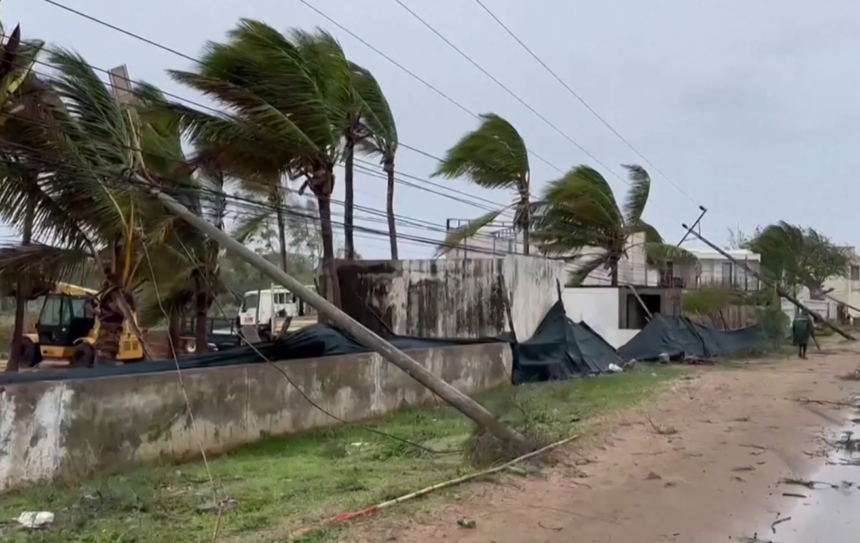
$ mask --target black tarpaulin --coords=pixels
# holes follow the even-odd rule
[[[616,351],[598,334],[584,323],[576,323],[567,317],[562,302],[558,301],[552,307],[542,321],[534,335],[528,341],[513,344],[514,354],[514,383],[569,379],[578,376],[608,373],[610,364],[621,365],[621,360]]]
[[[720,356],[749,353],[762,346],[764,336],[762,328],[758,325],[732,331],[718,331],[692,321],[685,317],[666,317],[658,314],[635,336],[617,351],[624,362],[634,359],[641,361],[654,361],[665,355],[672,359],[691,357],[707,359]]]

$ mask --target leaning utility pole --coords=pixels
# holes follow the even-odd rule
[[[803,304],[795,297],[783,289],[766,281],[761,274],[754,270],[744,263],[734,258],[726,251],[705,238],[700,234],[689,228],[689,233],[693,235],[736,265],[746,270],[747,273],[755,277],[762,283],[773,286],[781,297],[785,298],[801,309],[803,309],[824,325],[843,337],[850,340],[856,339],[831,323],[827,321],[818,313],[812,310]],[[686,225],[682,224],[683,228],[687,229]]]
[[[466,395],[433,374],[416,361],[368,329],[294,278],[236,240],[191,212],[184,206],[146,179],[136,175],[136,180],[150,186],[150,192],[171,212],[208,236],[222,247],[238,256],[270,277],[317,310],[319,314],[339,326],[358,340],[362,345],[378,353],[385,359],[399,368],[460,412],[501,440],[526,448],[527,444],[523,436],[498,420],[494,415]]]

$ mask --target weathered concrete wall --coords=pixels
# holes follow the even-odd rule
[[[564,284],[565,276],[563,262],[534,257],[508,255],[502,258],[340,262],[338,270],[343,308],[349,314],[377,332],[388,326],[394,333],[427,337],[471,337],[494,336],[509,329],[501,286],[503,280],[511,304],[515,331],[520,339],[527,339],[532,335],[546,312],[558,298],[556,280]]]
[[[179,461],[199,456],[201,447],[209,454],[218,453],[274,435],[281,435],[333,424],[338,422],[314,407],[275,368],[267,364],[248,365],[183,371],[183,380],[193,416],[193,423],[176,373],[170,372],[74,381],[42,382],[0,387],[0,491],[57,480],[80,480],[95,473],[119,471],[156,460]],[[277,363],[304,394],[335,416],[348,421],[378,416],[408,405],[418,405],[431,400],[433,395],[399,369],[372,353]],[[410,351],[411,355],[436,375],[468,394],[508,382],[513,359],[508,344],[495,343]]]

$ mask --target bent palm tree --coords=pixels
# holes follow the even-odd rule
[[[377,81],[369,71],[352,63],[352,82],[354,90],[360,98],[363,106],[361,121],[367,134],[356,142],[360,150],[369,155],[378,155],[387,177],[386,202],[386,211],[389,234],[391,260],[398,260],[398,249],[394,209],[395,171],[395,157],[398,146],[398,139],[396,123],[389,104]]]
[[[530,227],[532,210],[529,202],[530,194],[530,170],[526,146],[520,134],[507,120],[493,113],[480,115],[481,123],[476,130],[465,135],[448,151],[432,177],[443,177],[449,179],[465,177],[477,185],[488,189],[513,189],[516,193],[514,205],[516,226],[523,234],[524,254],[528,255],[530,251]],[[501,209],[487,214],[448,234],[440,252],[445,252],[477,234],[480,229],[494,221],[506,209]]]
[[[96,311],[100,325],[94,348],[100,360],[115,360],[124,321],[130,319],[134,301],[132,294],[139,284],[138,274],[140,234],[139,225],[164,214],[162,209],[143,194],[137,185],[126,180],[128,173],[145,173],[143,159],[139,147],[139,124],[133,112],[123,110],[107,87],[82,57],[62,49],[55,49],[48,58],[59,74],[51,86],[60,100],[50,105],[52,118],[59,130],[47,132],[43,147],[31,149],[28,159],[45,166],[37,181],[45,198],[64,211],[65,218],[61,229],[49,229],[48,244],[5,249],[0,257],[0,273],[40,273],[49,281],[67,279],[94,265],[104,281],[96,297]],[[36,224],[43,228],[50,224],[37,212]]]
[[[601,267],[609,271],[612,285],[618,286],[618,261],[627,255],[630,235],[639,232],[645,233],[645,252],[652,261],[694,262],[695,256],[683,249],[665,243],[655,228],[645,222],[642,217],[650,192],[650,178],[643,168],[635,166],[624,166],[628,170],[631,184],[623,209],[619,207],[609,184],[601,174],[587,166],[578,166],[548,185],[544,192],[535,217],[534,236],[543,253],[569,257],[573,261],[581,260],[579,268],[573,275],[573,283],[579,283],[592,272]],[[598,249],[586,255],[576,256],[585,247]]]
[[[321,30],[312,33],[296,30],[285,36],[262,22],[244,19],[229,34],[227,43],[210,43],[197,72],[170,71],[174,79],[207,95],[226,107],[229,113],[209,114],[176,104],[171,106],[179,116],[184,129],[196,144],[220,152],[223,164],[231,163],[229,174],[258,175],[264,179],[305,177],[300,193],[308,187],[318,200],[323,243],[324,291],[333,304],[340,304],[335,268],[330,198],[334,188],[334,166],[340,157],[343,128],[351,102],[350,70],[342,49],[332,36]]]

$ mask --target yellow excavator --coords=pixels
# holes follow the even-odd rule
[[[93,367],[95,360],[94,343],[99,331],[99,322],[95,316],[93,303],[97,291],[79,286],[57,282],[47,292],[43,291],[44,300],[40,314],[35,326],[35,333],[27,333],[22,339],[19,363],[21,368],[32,368],[44,360],[68,360],[72,367]],[[123,362],[135,362],[144,358],[144,349],[129,323],[124,322],[117,360]],[[132,314],[136,322],[137,316]]]

